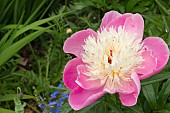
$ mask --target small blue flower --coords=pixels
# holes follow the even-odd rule
[[[49,100],[48,101],[48,106],[43,105],[45,104],[41,104],[37,105],[42,109],[45,111],[42,113],[48,113],[50,110],[50,113],[59,113],[62,111],[59,109],[63,104],[64,102],[63,101],[68,98],[68,94],[63,93],[57,90],[55,92],[51,93],[50,97],[52,98]],[[62,84],[60,84],[59,83],[58,88],[62,88]],[[54,98],[59,97],[61,98],[57,100]],[[41,100],[45,100],[41,97],[40,98]],[[60,96],[57,96],[58,95]],[[50,109],[47,109],[48,108]]]
[[[51,94],[51,98],[54,98],[52,99],[56,98],[56,95],[60,93],[59,92],[58,90],[56,91]]]
[[[38,108],[39,107],[44,110],[46,107],[44,104],[38,104]]]
[[[67,99],[69,95],[64,93],[62,93],[62,98],[60,99],[64,100]]]
[[[57,94],[59,94],[59,91],[57,90],[51,94],[51,98],[53,99],[56,98]],[[62,84],[60,84],[59,83],[58,88],[62,88]]]
[[[56,100],[55,102],[51,102],[47,105],[52,106],[53,106],[57,104]]]
[[[59,83],[58,88],[62,88],[62,84],[60,84]]]

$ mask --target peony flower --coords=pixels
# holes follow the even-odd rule
[[[139,93],[141,88],[140,81],[158,73],[163,69],[167,62],[169,57],[169,51],[168,47],[165,42],[161,38],[157,37],[148,37],[142,40],[144,28],[144,20],[140,14],[133,14],[129,13],[121,14],[115,11],[110,11],[105,14],[102,21],[99,31],[96,32],[91,29],[84,30],[77,32],[65,41],[64,46],[64,52],[73,54],[77,57],[67,63],[64,70],[63,79],[65,86],[71,90],[69,97],[69,103],[74,110],[78,110],[83,108],[91,104],[101,97],[106,93],[113,94],[117,93],[123,105],[128,106],[132,106],[136,104]]]

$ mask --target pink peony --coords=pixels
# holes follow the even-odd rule
[[[169,51],[168,47],[165,42],[161,38],[157,37],[148,37],[142,40],[144,27],[144,20],[140,14],[133,14],[129,13],[121,14],[115,11],[110,11],[105,14],[103,18],[99,31],[96,32],[91,29],[83,30],[75,33],[69,38],[65,41],[64,46],[64,52],[73,54],[77,57],[68,62],[66,66],[65,66],[63,78],[65,86],[71,90],[69,97],[69,103],[74,110],[78,110],[83,108],[91,104],[101,97],[106,93],[113,94],[118,93],[121,101],[123,105],[128,106],[132,106],[136,104],[139,93],[141,88],[140,81],[158,73],[163,69],[167,62],[169,57]]]

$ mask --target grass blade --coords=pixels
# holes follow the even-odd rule
[[[0,57],[0,66],[4,64],[5,62],[15,54],[23,47],[27,44],[31,42],[33,40],[39,36],[43,33],[46,32],[44,31],[50,28],[48,27],[47,29],[43,30],[37,31],[28,35],[22,39],[16,42],[10,46],[6,48],[6,49],[1,52]]]
[[[142,89],[144,95],[152,110],[154,110],[155,109],[157,105],[155,92],[153,87],[151,83],[150,85],[143,86]]]
[[[144,85],[142,86],[150,84],[161,81],[167,79],[169,79],[170,78],[169,74],[170,76],[170,72],[163,72],[165,73],[161,73],[151,77],[147,79],[141,81],[141,85]]]

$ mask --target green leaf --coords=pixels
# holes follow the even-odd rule
[[[162,108],[165,104],[167,100],[167,99],[170,95],[170,79],[168,79],[163,85],[161,90],[159,94],[158,100],[158,104],[159,102],[158,108]]]
[[[126,11],[129,12],[133,9],[136,4],[137,4],[138,0],[128,0],[126,8]]]
[[[115,113],[123,113],[123,112],[120,108],[115,102],[112,98],[109,100],[107,100],[107,106],[111,108]]]
[[[23,26],[23,28],[19,29],[15,34],[13,38],[15,39],[17,37],[23,33],[31,29],[33,29],[33,28],[48,22],[54,19],[59,17],[61,15],[56,15],[58,16],[53,16],[48,18],[37,21],[26,26]]]
[[[27,31],[39,26],[40,25],[48,22],[58,17],[60,17],[60,15],[56,15],[58,16],[53,16],[48,18],[37,21],[29,25],[25,26],[24,26],[18,30],[17,30],[19,26],[20,25],[17,25],[13,33],[6,43],[0,48],[1,52],[2,51],[10,46],[11,46],[12,43],[15,38]],[[45,29],[42,30],[41,28],[41,31],[37,31],[37,32],[41,32],[39,35],[46,31],[48,29],[43,30]],[[33,35],[30,34],[32,38]],[[0,65],[2,65],[1,63]]]
[[[154,15],[150,16],[146,15],[142,15],[143,17],[149,21],[162,29],[164,29],[164,25],[162,21],[160,21],[160,18],[159,20],[158,15]]]
[[[45,15],[51,6],[54,2],[56,0],[51,0],[51,2],[50,2],[45,10],[41,16],[40,19]]]
[[[142,90],[144,95],[152,110],[154,110],[155,109],[157,105],[155,92],[152,84],[144,86],[143,85]]]
[[[160,0],[155,0],[159,7],[168,15],[170,15],[170,13],[163,4],[164,3],[165,4],[167,4]]]
[[[163,108],[164,109],[169,110],[170,112],[170,103],[166,103]]]
[[[0,48],[3,46],[11,34],[13,30],[12,28],[11,30],[10,30],[4,35],[0,41]]]
[[[99,101],[94,102],[96,103],[91,104],[91,105],[84,108],[81,110],[73,112],[75,113],[88,113],[91,108],[97,104],[101,102]]]
[[[67,103],[69,102],[65,103],[58,109],[60,110],[61,108],[61,113],[70,113],[68,112],[72,111],[72,109],[70,105]]]
[[[8,47],[0,53],[0,67],[2,65],[8,60],[15,54],[23,47],[27,44],[29,43],[33,40],[39,36],[43,33],[44,33],[44,30],[39,30],[41,31],[37,31],[28,35],[22,39],[20,40]]]
[[[161,81],[167,79],[169,79],[170,78],[169,74],[170,76],[170,72],[163,72],[165,73],[161,73],[146,79],[141,81],[141,85],[144,85],[142,86],[150,84]]]
[[[18,10],[19,4],[19,0],[15,0],[14,15],[14,23],[17,23],[18,17]]]
[[[23,104],[22,104],[19,98],[20,97],[14,97],[15,109],[15,113],[24,113],[24,108],[26,105],[25,101]]]
[[[143,7],[137,6],[133,8],[131,12],[136,13],[137,12],[142,13],[150,9],[147,7]]]
[[[26,25],[32,21],[35,17],[38,12],[39,12],[41,8],[47,1],[48,0],[44,0],[40,3],[42,4],[39,4],[39,5],[36,9],[27,20],[24,25]]]
[[[170,111],[165,109],[161,109],[163,110],[158,111],[158,113],[170,113]]]
[[[143,108],[141,108],[137,105],[129,107],[131,109],[136,113],[144,113],[142,109]]]
[[[3,14],[2,12],[0,18],[0,23],[2,21],[7,13],[10,9],[14,1],[15,0],[13,0],[9,3],[8,4],[8,5],[4,11],[3,10]]]
[[[16,28],[20,29],[25,25],[21,25],[11,24],[9,25],[4,26],[0,29],[2,30],[15,29]],[[36,27],[34,27],[29,30],[42,30],[46,29],[46,28],[38,26]],[[55,31],[48,29],[44,32],[46,32],[52,34],[54,34]],[[0,44],[1,46],[1,42],[0,40]],[[5,42],[4,40],[3,42]]]
[[[2,108],[0,108],[0,113],[15,113],[15,111],[10,110]]]
[[[0,102],[4,101],[8,101],[13,100],[15,99],[13,98],[18,96],[18,94],[7,94],[3,95],[0,95]],[[24,95],[22,99],[33,99],[34,97],[35,96],[28,95]]]

